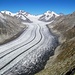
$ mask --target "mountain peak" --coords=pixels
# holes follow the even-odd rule
[[[16,13],[12,13],[9,11],[1,11],[1,13],[11,16],[13,16],[14,18],[14,16],[22,20],[23,21],[27,22],[31,22],[32,19],[29,18],[35,18],[35,16],[38,20],[42,21],[47,22],[53,21],[56,17],[60,16],[59,15],[52,11],[49,11],[49,10],[43,14],[41,15],[36,16],[32,15],[27,12],[23,10],[20,10]]]
[[[58,16],[58,14],[57,14],[53,11],[49,11],[49,10],[43,14],[48,15],[54,15]]]
[[[39,19],[40,21],[49,22],[53,20],[57,17],[59,16],[59,15],[52,11],[49,11],[49,10],[43,14]]]
[[[1,13],[6,14],[12,16],[16,15],[14,14],[16,13],[12,13],[9,11],[3,10],[5,11],[1,11]]]
[[[24,13],[26,11],[22,10],[19,10],[20,13]]]
[[[51,13],[51,11],[49,10],[45,13]]]
[[[21,10],[17,12],[17,14],[22,15],[28,16],[27,15],[30,13],[23,11],[25,10]]]
[[[8,14],[12,12],[8,11],[5,10],[0,12],[3,13]]]

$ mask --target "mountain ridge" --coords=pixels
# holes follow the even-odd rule
[[[37,18],[39,21],[48,22],[54,20],[56,17],[61,16],[55,13],[56,12],[50,11],[48,9],[48,11],[42,14],[38,15],[33,15],[29,13],[24,11],[25,10],[21,10],[15,13],[11,13],[10,11],[1,11],[1,13],[6,14],[10,16],[15,16],[23,21],[27,22],[32,23],[32,22],[29,17],[39,17]]]

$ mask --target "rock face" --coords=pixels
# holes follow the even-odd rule
[[[8,40],[9,39],[11,38],[11,40],[15,38],[21,34],[22,31],[23,33],[23,31],[26,26],[27,25],[24,25],[22,24],[20,19],[18,19],[15,17],[10,16],[6,14],[0,13],[0,44],[6,43]],[[13,36],[14,36],[14,37],[13,38]]]
[[[63,16],[59,16],[61,17],[56,18],[54,22],[48,25],[49,29],[50,27],[50,30],[54,31],[52,32],[60,37],[59,38],[60,45],[56,48],[54,56],[50,57],[50,58],[45,67],[42,71],[36,74],[37,75],[66,75],[64,74],[69,75],[71,75],[72,72],[72,75],[74,75],[75,73],[75,12],[69,15]],[[73,71],[73,72],[70,71],[74,70]]]

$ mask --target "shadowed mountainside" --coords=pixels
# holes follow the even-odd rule
[[[19,35],[20,37],[20,35],[24,30],[26,26],[27,25],[22,24],[20,19],[18,19],[15,17],[10,16],[5,14],[0,13],[0,45],[8,42],[9,41],[10,41],[18,37]]]

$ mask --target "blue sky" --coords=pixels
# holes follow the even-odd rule
[[[0,11],[5,10],[11,11],[12,12],[16,12],[20,10],[24,10],[32,14],[41,14],[47,11],[48,10],[53,11],[57,13],[62,13],[67,14],[71,13],[75,11],[75,0],[0,0]]]

